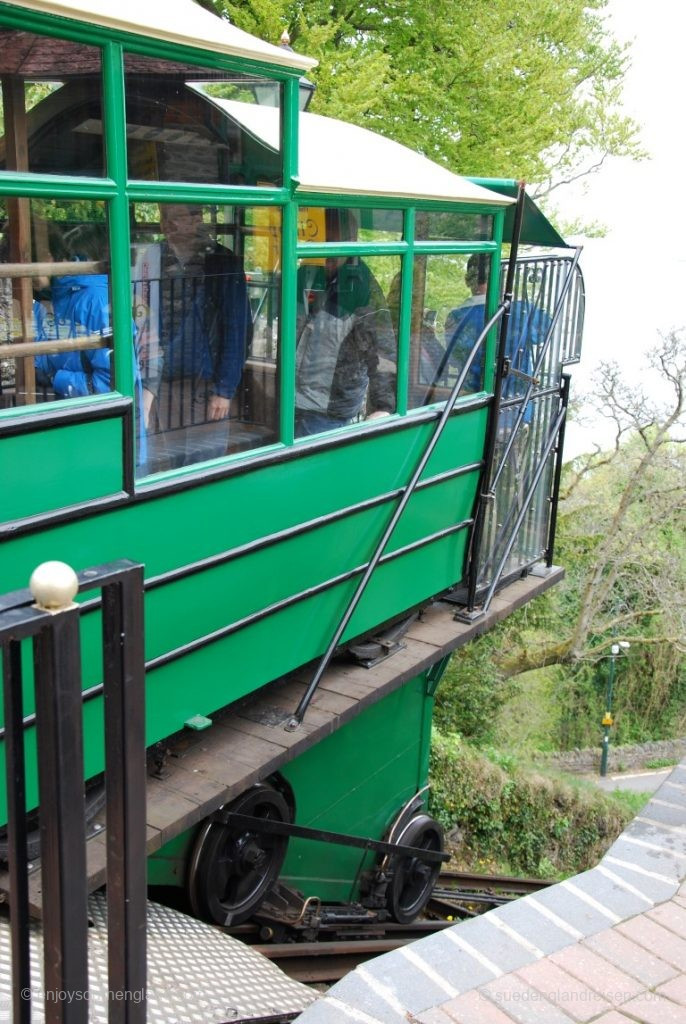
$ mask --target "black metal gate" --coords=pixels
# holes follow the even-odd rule
[[[75,574],[62,563],[45,563],[33,574],[31,591],[16,592],[0,599],[0,640],[3,662],[5,740],[8,796],[7,856],[9,873],[12,962],[13,1024],[30,1024],[32,999],[43,998],[46,1024],[87,1024],[89,1007],[86,854],[80,632],[80,605],[71,599],[77,593],[98,588],[101,592],[104,703],[108,946],[108,1011],[111,1024],[141,1024],[145,1021],[146,949],[145,756],[143,616],[143,567],[126,559]],[[43,916],[43,992],[31,992],[24,693],[22,646],[32,646],[34,674]]]
[[[477,542],[471,556],[469,598],[470,611],[476,602],[486,611],[497,588],[542,560],[552,565],[556,514],[570,376],[564,373],[565,366],[579,361],[584,311],[584,286],[576,257],[530,257],[517,260],[499,403],[494,424],[493,453],[477,515],[481,519]]]

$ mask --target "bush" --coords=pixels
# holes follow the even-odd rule
[[[552,871],[563,874],[577,873],[594,865],[632,817],[632,809],[615,801],[599,790],[582,788],[520,768],[512,758],[501,758],[499,764],[493,763],[493,751],[488,758],[455,735],[444,735],[434,732],[431,757],[431,812],[448,831],[459,835],[462,846],[459,854],[473,864],[477,860],[494,860],[507,864],[512,871],[547,878]]]

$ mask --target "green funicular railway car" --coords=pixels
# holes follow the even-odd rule
[[[0,336],[1,535],[3,592],[24,588],[35,565],[57,558],[80,571],[124,558],[144,564],[149,882],[184,890],[194,912],[213,921],[237,923],[260,908],[279,920],[314,918],[320,901],[353,918],[381,912],[407,922],[423,908],[440,863],[415,853],[442,849],[442,831],[425,810],[433,696],[449,653],[560,577],[552,562],[556,496],[568,379],[563,367],[578,358],[584,294],[576,258],[515,182],[467,180],[370,131],[305,112],[311,60],[247,35],[186,0],[121,7],[100,0],[0,2],[0,66],[3,122],[0,143]],[[81,616],[86,771],[93,814],[103,767],[100,607],[94,599]],[[27,651],[25,709],[29,807],[37,804],[31,664]],[[103,883],[96,836],[89,844],[89,885]],[[392,853],[383,842],[414,848],[415,856]]]

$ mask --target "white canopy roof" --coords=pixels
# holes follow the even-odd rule
[[[301,113],[299,119],[299,192],[351,194],[459,201],[500,206],[508,205],[512,199],[475,184],[408,148],[366,129],[335,119],[309,113]],[[240,124],[249,134],[276,151],[279,147],[279,111],[275,108],[207,97]]]
[[[230,55],[244,57],[302,70],[306,70],[316,65],[316,61],[280,47],[271,45],[241,30],[203,8],[192,0],[8,0],[15,6],[142,35],[174,43],[189,45]]]

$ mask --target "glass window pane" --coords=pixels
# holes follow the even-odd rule
[[[110,301],[107,225],[105,203],[92,201],[30,200],[24,197],[0,199],[0,406],[5,408],[109,392],[112,388]]]
[[[298,234],[299,242],[312,243],[332,242],[343,238],[364,243],[400,241],[403,236],[403,212],[398,210],[348,209],[326,209],[319,207],[300,207],[298,217]]]
[[[417,257],[414,264],[412,309],[409,408],[415,408],[446,398],[484,326],[490,255],[486,254],[459,255],[458,254]],[[473,393],[482,390],[483,374],[483,349],[468,372],[461,394]]]
[[[0,170],[79,175],[101,176],[104,172],[103,154],[100,49],[95,47],[6,28],[0,28],[0,73],[2,84],[2,138],[0,142]]]
[[[493,219],[492,215],[470,213],[456,210],[450,211],[417,211],[415,225],[415,234],[416,240],[429,240],[486,241],[492,239],[493,227]]]
[[[135,332],[145,415],[147,458],[139,472],[155,473],[262,446],[278,440],[279,393],[278,382],[281,217],[279,209],[207,205],[138,203],[132,207],[132,267]]]
[[[281,88],[279,83],[247,74],[225,72],[127,54],[125,61],[129,177],[134,179],[257,186],[279,185],[282,180],[280,132]]]
[[[390,309],[388,296],[400,272],[400,258],[396,256],[380,257],[356,256],[300,260],[297,282],[296,416],[295,431],[299,437],[334,429],[356,421],[384,416],[396,410],[397,336]]]

